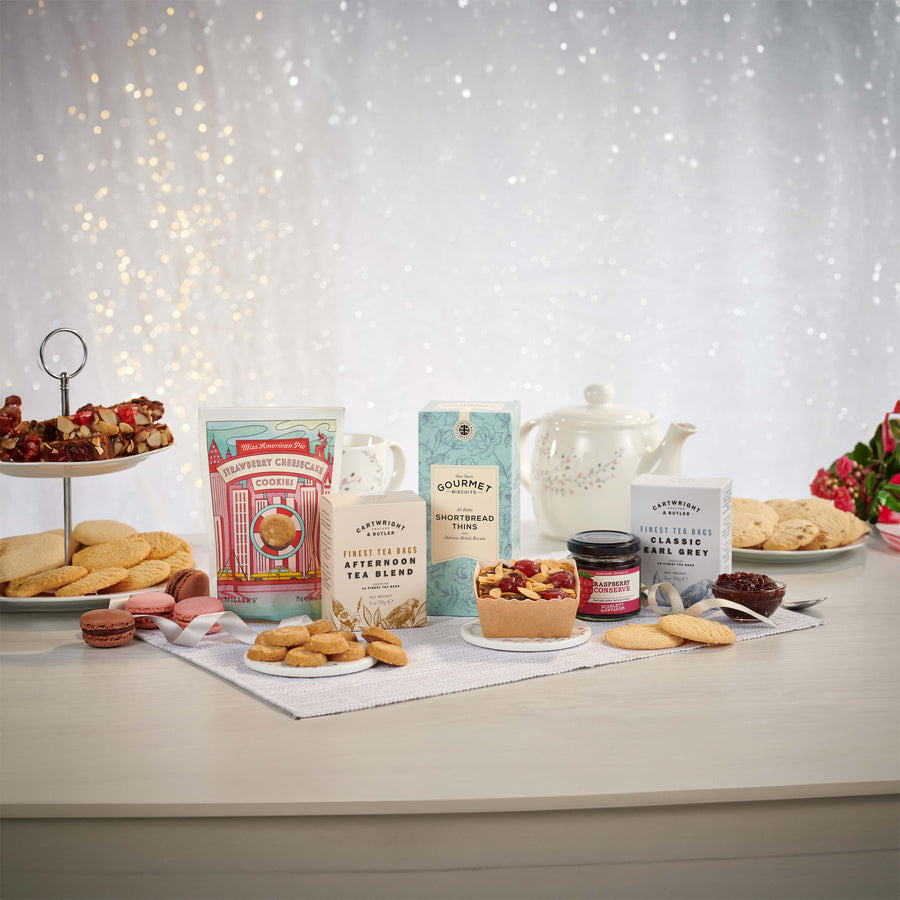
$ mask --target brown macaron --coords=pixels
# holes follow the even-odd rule
[[[83,640],[92,647],[105,648],[121,646],[130,642],[135,636],[135,620],[131,613],[120,609],[97,609],[83,613],[80,619]]]
[[[203,597],[210,596],[210,590],[209,577],[205,572],[191,568],[185,568],[174,573],[170,578],[164,591],[174,598],[176,602],[193,597]]]

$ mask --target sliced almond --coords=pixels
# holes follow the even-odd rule
[[[81,425],[78,430],[78,436],[82,438],[87,438],[91,437],[92,433],[90,428],[85,425]]]
[[[100,420],[107,425],[117,427],[118,422],[118,418],[115,412],[109,408],[100,407],[97,411]]]
[[[118,433],[118,429],[115,424],[111,424],[102,419],[97,422],[95,427],[97,432],[104,435],[113,435]]]
[[[146,425],[150,424],[150,420],[147,416],[140,412],[135,411],[135,425]]]
[[[502,596],[502,591],[497,587],[490,590],[488,596],[493,598],[498,599]]]
[[[63,416],[58,416],[56,426],[58,431],[64,435],[70,434],[75,431],[77,426],[75,424],[70,418]]]
[[[534,591],[524,587],[519,587],[519,593],[528,598],[535,600],[540,599],[540,595]]]
[[[134,433],[134,430],[131,425],[126,422],[121,421],[118,426],[119,432],[123,434],[130,435]]]

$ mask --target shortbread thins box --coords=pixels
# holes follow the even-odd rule
[[[517,401],[481,402],[431,401],[419,413],[418,474],[419,494],[426,501],[427,517],[428,612],[438,615],[477,616],[477,605],[471,588],[476,561],[518,557],[520,533],[520,407]]]
[[[636,477],[631,484],[631,531],[641,539],[641,582],[648,585],[664,582],[671,583],[679,592],[687,605],[712,596],[712,584],[720,574],[731,572],[731,517],[732,483],[729,478],[696,478],[645,474]]]
[[[335,494],[323,496],[321,506],[322,616],[331,620],[338,630],[359,631],[371,626],[393,629],[424,626],[427,621],[425,548],[426,544],[425,501],[411,490],[375,495]]]

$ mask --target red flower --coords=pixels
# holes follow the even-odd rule
[[[853,469],[853,464],[847,455],[842,455],[836,462],[834,467],[837,474],[842,480],[846,478]]]
[[[855,506],[854,501],[848,489],[844,487],[839,487],[834,493],[832,499],[836,508],[847,512],[855,513]]]

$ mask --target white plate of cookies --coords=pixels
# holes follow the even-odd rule
[[[262,631],[257,636],[255,642],[244,654],[244,663],[252,670],[263,674],[296,678],[325,677],[352,674],[369,668],[379,661],[393,666],[406,666],[408,659],[400,638],[395,634],[379,627],[369,627],[361,633],[362,641],[353,632],[335,631],[332,623],[326,619],[320,619],[305,625],[289,624]]]
[[[732,558],[746,562],[788,562],[808,563],[846,553],[861,547],[871,529],[868,524],[851,513],[839,509],[829,500],[818,497],[808,497],[797,500],[781,498],[764,501],[743,497],[734,497],[732,503]]]
[[[166,531],[138,532],[133,526],[110,520],[90,520],[77,524],[71,534],[69,563],[65,564],[64,541],[60,531],[0,539],[0,578],[4,583],[0,592],[0,609],[12,611],[65,611],[88,610],[108,605],[111,600],[164,587],[173,573],[181,569],[194,567],[196,556],[193,546],[183,538]]]

